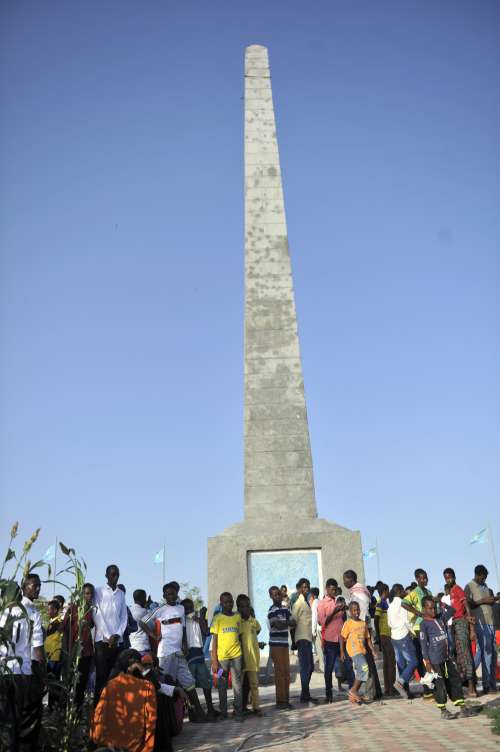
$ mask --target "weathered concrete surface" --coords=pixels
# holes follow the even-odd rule
[[[245,379],[244,437],[245,455],[244,502],[245,521],[229,528],[208,542],[208,578],[209,608],[213,607],[222,591],[229,590],[235,595],[248,591],[247,555],[249,551],[288,551],[292,549],[320,549],[323,576],[340,578],[344,569],[353,568],[363,577],[360,534],[317,518],[313,471],[292,277],[267,49],[254,44],[246,49],[245,66],[245,345],[244,359]]]

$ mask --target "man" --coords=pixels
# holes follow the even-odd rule
[[[194,722],[201,722],[207,719],[199,701],[195,686],[195,681],[186,660],[187,644],[184,607],[178,602],[178,587],[176,582],[168,582],[163,589],[163,595],[166,603],[139,623],[139,626],[158,642],[158,634],[155,629],[158,625],[160,635],[157,654],[160,669],[162,674],[170,676],[180,683],[187,694],[192,708],[190,720]]]
[[[417,584],[406,596],[403,600],[401,606],[412,614],[411,621],[411,627],[414,637],[413,637],[417,660],[417,667],[420,677],[424,676],[426,672],[426,668],[424,663],[420,639],[420,627],[423,618],[422,607],[422,602],[424,597],[432,596],[431,591],[427,588],[428,578],[426,571],[421,568],[417,568],[414,572],[415,579]],[[433,695],[424,685],[424,699],[432,699]]]
[[[289,710],[293,708],[289,701],[290,672],[289,651],[289,640],[288,635],[289,629],[295,626],[289,607],[283,605],[283,587],[271,586],[269,590],[269,595],[272,601],[272,605],[269,609],[268,614],[269,641],[270,655],[274,666],[276,701],[276,708],[280,710]]]
[[[295,642],[297,646],[299,660],[301,684],[301,689],[300,702],[304,704],[318,704],[318,700],[310,696],[310,681],[314,668],[312,648],[312,614],[310,605],[307,598],[310,589],[309,582],[306,578],[301,578],[296,585],[296,590],[298,594],[292,609],[292,617],[296,624],[295,633]]]
[[[370,615],[369,611],[372,597],[368,589],[357,580],[357,573],[353,570],[346,570],[343,574],[343,584],[347,588],[350,603],[357,602],[359,607],[361,621],[366,621],[369,633],[370,633]],[[366,651],[366,659],[369,670],[369,676],[366,682],[365,687],[364,695],[368,700],[381,699],[382,692],[372,650]]]
[[[220,711],[223,719],[227,717],[227,693],[229,673],[231,673],[233,691],[234,717],[236,721],[243,721],[242,700],[242,650],[240,637],[241,633],[241,616],[238,612],[233,613],[234,600],[232,594],[224,591],[220,596],[221,611],[215,615],[211,627],[212,638],[211,657],[212,673],[217,676]]]
[[[339,638],[344,622],[346,607],[345,601],[337,603],[336,596],[338,585],[335,579],[331,578],[326,581],[324,598],[318,602],[318,617],[319,631],[323,633],[324,655],[325,659],[324,668],[326,703],[333,703],[333,687],[332,678],[336,659],[340,656]],[[349,683],[353,684],[354,679],[353,675]],[[349,661],[349,671],[351,670]],[[346,660],[346,669],[348,663]]]
[[[312,623],[313,651],[317,659],[319,672],[324,673],[324,660],[323,645],[321,625],[318,624],[318,608],[320,591],[318,587],[313,587],[310,589],[309,602],[311,607],[312,617]]]
[[[453,615],[451,625],[457,665],[462,682],[467,682],[469,695],[477,696],[475,684],[475,675],[470,636],[470,630],[474,628],[475,618],[471,615],[471,610],[464,591],[456,582],[455,573],[452,568],[447,568],[442,572],[449,591],[450,605],[456,611]]]
[[[486,583],[488,571],[484,565],[479,564],[475,567],[474,578],[465,588],[465,592],[471,612],[476,620],[475,627],[477,638],[476,668],[481,662],[483,694],[496,693],[496,674],[497,656],[495,640],[495,632],[493,614],[493,606],[497,600]]]
[[[402,608],[402,600],[405,596],[405,590],[401,584],[395,583],[390,592],[389,599],[390,603],[387,612],[387,619],[391,632],[391,638],[399,674],[399,678],[394,685],[397,692],[402,696],[408,699],[412,699],[409,684],[413,676],[417,663],[416,653],[410,629],[409,614],[407,610]]]
[[[0,669],[6,668],[6,675],[1,678],[11,716],[2,719],[2,732],[1,741],[6,749],[22,752],[35,752],[38,748],[38,739],[41,727],[42,703],[45,681],[45,658],[43,646],[44,641],[41,617],[33,602],[39,596],[41,585],[40,578],[35,574],[29,574],[24,581],[21,600],[19,589],[13,601],[21,602],[22,608],[18,605],[11,606],[0,615],[0,628],[6,628],[10,621],[9,636],[11,643],[8,647],[4,644],[0,646]]]
[[[120,646],[128,621],[127,608],[123,591],[117,587],[120,574],[118,565],[112,564],[106,568],[105,574],[107,582],[104,586],[95,589],[95,611],[94,615],[95,635],[95,662],[96,674],[94,698],[94,703],[96,706],[101,693],[108,680],[110,674],[120,650]]]

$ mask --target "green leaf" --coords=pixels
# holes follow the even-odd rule
[[[15,558],[15,552],[14,550],[9,548],[7,554],[5,558],[5,562],[7,562],[13,558]]]
[[[64,555],[68,556],[70,555],[70,549],[67,547],[60,541],[59,544],[61,550]]]

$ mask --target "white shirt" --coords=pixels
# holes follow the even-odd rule
[[[403,600],[399,597],[394,597],[388,608],[387,614],[388,624],[391,629],[391,638],[397,640],[403,639],[405,637],[410,633],[410,627],[409,612],[401,606]]]
[[[95,595],[95,611],[94,615],[95,633],[95,642],[106,641],[114,634],[118,635],[121,641],[128,622],[125,594],[118,587],[114,590],[107,584],[103,586],[96,588]]]
[[[360,610],[360,619],[365,622],[369,616],[369,609],[371,598],[369,592],[361,583],[357,582],[348,590],[349,596],[349,603],[354,602],[358,603]]]
[[[451,597],[449,594],[445,594],[441,599],[441,602],[445,604],[446,605],[451,606]],[[447,625],[450,626],[453,624],[453,617],[452,617],[447,621]]]
[[[21,602],[28,614],[31,624],[31,660],[36,660],[34,648],[43,647],[44,643],[44,635],[41,614],[30,599],[23,595]]]
[[[157,658],[165,657],[174,653],[182,651],[183,631],[185,624],[185,614],[184,607],[180,605],[170,606],[166,604],[157,609],[145,619],[145,623],[149,623],[159,621],[161,629],[161,639],[158,646]]]
[[[129,633],[130,644],[132,648],[140,652],[150,651],[151,647],[148,635],[144,631],[140,626],[139,622],[144,620],[149,615],[149,611],[138,604],[134,603],[130,608],[130,611],[138,627],[137,631]]]
[[[316,597],[311,605],[312,619],[312,636],[316,636],[318,625],[318,605],[319,601]]]
[[[0,645],[0,666],[5,665],[13,674],[32,675],[31,664],[34,652],[33,648],[42,647],[44,643],[41,617],[39,612],[29,599],[23,598],[22,603],[29,616],[27,620],[25,613],[18,605],[4,610],[0,618],[0,627],[4,627],[9,615],[13,617],[11,637],[14,646]],[[20,661],[14,658],[22,659]]]
[[[203,648],[203,638],[200,625],[194,618],[195,614],[191,613],[185,616],[187,644],[189,648]]]

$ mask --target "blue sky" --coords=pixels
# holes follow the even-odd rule
[[[167,577],[206,586],[206,538],[242,518],[243,183],[242,126],[244,46],[256,42],[269,47],[312,444],[319,515],[362,532],[365,549],[379,541],[383,579],[408,582],[416,565],[428,568],[433,588],[440,587],[443,566],[454,566],[462,582],[480,560],[492,569],[489,546],[468,546],[469,537],[490,522],[500,548],[499,276],[500,196],[500,8],[497,2],[283,2],[91,2],[53,3],[4,1],[1,8],[0,237],[0,518],[4,541],[12,521],[18,518],[25,534],[42,525],[39,555],[57,536],[86,556],[91,581],[102,582],[105,564],[117,560],[129,589],[142,586],[158,595],[161,576],[151,557],[167,541]],[[367,581],[377,579],[374,559],[367,563]]]

